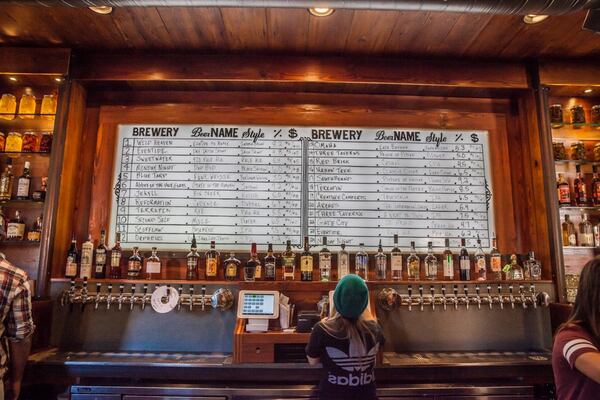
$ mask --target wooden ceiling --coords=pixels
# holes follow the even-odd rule
[[[10,5],[0,7],[0,46],[50,46],[80,49],[191,50],[214,53],[317,54],[340,55],[421,55],[518,59],[530,57],[558,57],[563,58],[600,57],[600,35],[580,29],[586,13],[578,13],[550,18],[538,25],[525,25],[520,16],[493,16],[489,15],[431,12],[400,12],[336,10],[332,16],[324,18],[313,17],[304,9],[192,8],[116,8],[111,15],[98,15],[85,8],[53,8]]]

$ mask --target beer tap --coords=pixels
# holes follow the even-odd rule
[[[71,277],[70,283],[70,287],[68,291],[64,291],[61,297],[61,305],[64,306],[68,302],[70,306],[70,310],[72,310],[72,299],[74,298],[75,290],[75,279]]]
[[[118,307],[118,310],[121,310],[122,308],[123,298],[124,284],[120,284],[119,287]]]
[[[86,304],[88,299],[88,282],[87,277],[84,277],[83,283],[83,287],[81,293],[81,309],[84,310]]]
[[[516,308],[515,307],[514,299],[513,294],[513,286],[511,283],[509,286],[509,297],[512,309]]]
[[[482,302],[480,294],[480,286],[478,285],[475,286],[476,294],[476,300],[477,306],[480,311],[481,308],[481,302]]]
[[[205,309],[205,301],[206,291],[206,287],[204,284],[201,289],[201,308],[203,312]]]
[[[521,301],[522,306],[523,310],[527,308],[526,301],[524,294],[524,286],[525,285],[521,284],[519,286],[519,293]]]
[[[420,307],[420,311],[422,311],[424,310],[424,306],[423,289],[423,285],[419,285],[419,296],[418,300]]]
[[[431,302],[432,310],[435,311],[435,289],[433,285],[430,286]]]
[[[491,285],[488,284],[487,287],[487,298],[486,296],[488,303],[490,311],[493,307],[492,302],[491,289]]]
[[[411,311],[412,311],[412,285],[408,285],[408,297],[409,295],[408,304],[408,310]]]
[[[110,309],[110,306],[113,300],[112,291],[112,283],[109,283],[107,286],[107,291],[108,289],[107,296],[107,310]]]
[[[135,295],[136,285],[134,284],[131,285],[130,303],[130,310],[133,310],[135,302]]]
[[[103,285],[99,282],[97,282],[96,285],[96,289],[95,304],[94,309],[97,310],[99,306],[100,298],[101,285]]]
[[[177,310],[179,310],[181,309],[182,297],[183,285],[180,285],[178,289],[179,299],[178,298]]]
[[[145,305],[147,301],[147,298],[148,284],[145,283],[143,286],[143,294],[141,304],[141,309],[143,310],[145,309]]]
[[[534,309],[538,308],[537,307],[537,300],[535,292],[535,284],[530,284],[529,289],[532,300],[532,304]]]
[[[453,286],[454,298],[453,300],[455,309],[456,311],[458,308],[458,285],[455,285]]]
[[[193,309],[193,303],[194,289],[194,285],[190,285],[189,289],[190,299],[189,310],[192,311]]]
[[[498,293],[498,297],[501,311],[504,307],[504,298],[502,294],[502,285],[500,284],[499,283],[497,287]]]
[[[466,309],[469,310],[469,305],[470,301],[468,293],[468,286],[466,285],[465,284],[463,290],[464,288],[465,299]]]
[[[447,302],[446,291],[446,287],[444,284],[441,289],[442,293],[442,300],[443,310],[445,311],[447,308]]]

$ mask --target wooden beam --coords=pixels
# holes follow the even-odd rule
[[[579,85],[600,86],[600,63],[591,61],[546,61],[540,61],[539,73],[541,85]]]
[[[2,62],[0,69],[0,74],[33,74],[56,75],[68,75],[71,50],[64,48],[32,48],[6,47],[0,49],[0,59]]]
[[[378,58],[354,57],[350,58],[334,57],[295,57],[240,55],[196,55],[142,54],[134,55],[96,54],[81,55],[73,72],[74,79],[94,81],[158,81],[162,80],[197,81],[258,82],[356,84],[373,84],[439,86],[480,88],[502,88],[523,89],[529,87],[524,65],[519,63],[497,62],[476,62],[472,61]]]

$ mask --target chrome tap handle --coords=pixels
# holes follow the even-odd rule
[[[118,307],[118,310],[121,310],[122,306],[123,300],[124,284],[120,284],[119,287]]]
[[[143,310],[145,309],[145,305],[147,301],[148,284],[145,283],[143,286],[143,293],[141,305],[141,309]]]
[[[466,285],[464,285],[463,289],[464,291],[465,297],[466,303],[465,301],[466,307],[467,311],[469,308],[470,299],[468,293],[468,286]]]
[[[178,300],[177,309],[180,310],[181,308],[182,297],[183,285],[180,285],[178,289],[179,298]]]
[[[454,285],[453,288],[454,296],[454,300],[453,298],[455,310],[459,309],[458,308],[458,285]]]
[[[190,301],[189,308],[191,312],[193,309],[193,303],[194,289],[194,285],[190,285],[189,290],[190,297]]]
[[[530,284],[529,289],[530,294],[532,299],[533,308],[536,309],[537,307],[537,300],[535,292],[535,288],[536,290],[535,284]]]
[[[83,286],[81,294],[81,307],[82,311],[84,309],[88,299],[88,281],[87,277],[84,277],[83,284]]]
[[[491,285],[488,284],[487,287],[487,297],[490,310],[491,309],[493,308],[492,304],[491,289]]]
[[[435,289],[433,285],[430,286],[431,302],[432,310],[435,310]]]
[[[524,286],[525,285],[521,284],[519,286],[519,293],[522,305],[522,308],[525,309],[527,308],[525,295],[524,294]]]
[[[442,301],[443,309],[446,310],[447,308],[446,288],[446,287],[444,284],[441,289],[442,295]]]
[[[423,285],[419,285],[419,297],[420,311],[422,311],[424,310],[424,306],[423,289]]]
[[[201,288],[201,310],[204,311],[205,309],[205,301],[206,291],[206,287],[204,284]]]
[[[109,309],[113,299],[112,294],[112,290],[113,286],[111,282],[107,286],[108,293],[107,294],[107,310]]]
[[[101,285],[103,285],[99,282],[97,282],[96,285],[96,289],[95,304],[94,309],[98,310],[100,298]]]
[[[476,300],[478,308],[479,309],[481,309],[481,301],[480,290],[480,286],[478,285],[475,286],[476,294]]]
[[[412,285],[408,285],[408,297],[409,295],[408,302],[408,310],[411,311],[412,311]]]
[[[75,278],[71,278],[70,283],[70,292],[74,293],[75,291]]]
[[[516,308],[515,307],[514,299],[513,294],[513,286],[511,283],[509,286],[509,296],[512,309]]]
[[[135,298],[136,284],[132,284],[131,286],[130,303],[130,310],[133,310],[135,302]]]
[[[503,309],[504,307],[504,298],[502,294],[502,285],[500,284],[499,283],[497,287],[498,293],[499,302],[500,306],[500,309]]]

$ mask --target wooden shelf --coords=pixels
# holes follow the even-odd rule
[[[49,157],[51,153],[49,152],[0,152],[0,156],[5,156],[13,158],[18,158],[25,157],[23,158],[34,157]]]
[[[40,241],[17,240],[16,240],[2,240],[4,241],[0,241],[0,247],[19,247],[38,246],[40,245]]]
[[[42,207],[46,203],[37,201],[29,200],[19,200],[15,199],[13,200],[0,201],[0,206],[11,207],[23,207],[28,209],[33,208],[38,208]]]
[[[600,165],[600,162],[596,161],[580,160],[554,160],[555,164],[565,164],[584,165]]]
[[[559,206],[559,211],[561,212],[566,211],[578,211],[576,210],[583,211],[600,211],[600,207],[596,206],[584,206],[580,207],[576,206]]]

